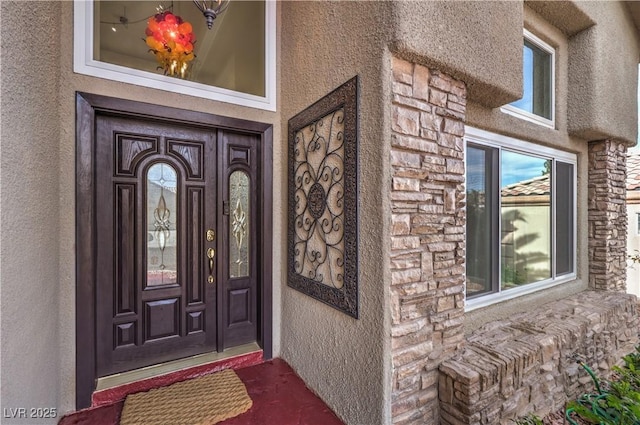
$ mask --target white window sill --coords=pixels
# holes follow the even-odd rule
[[[489,294],[475,298],[465,300],[465,312],[468,312],[522,296],[536,292],[562,284],[576,279],[576,273],[571,273],[557,278],[554,280],[548,280],[530,284],[521,287],[509,289],[502,292]]]
[[[510,105],[505,105],[500,108],[500,111],[507,114],[533,123],[539,125],[543,126],[548,128],[555,129],[555,121],[547,119],[531,113]]]

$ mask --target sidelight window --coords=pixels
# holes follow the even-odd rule
[[[249,229],[249,177],[247,173],[243,171],[235,171],[231,173],[229,181],[230,203],[230,213],[229,230],[231,237],[229,241],[229,263],[230,277],[244,277],[249,276],[249,249],[251,229]]]
[[[560,283],[575,277],[575,209],[576,155],[475,129],[468,128],[466,139],[466,186],[467,208],[466,296],[470,307],[483,305]]]

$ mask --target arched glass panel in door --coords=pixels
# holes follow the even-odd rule
[[[168,285],[177,283],[177,195],[177,172],[170,164],[160,162],[153,165],[148,169],[146,180],[146,222],[147,234],[146,249],[147,263],[146,286]]]

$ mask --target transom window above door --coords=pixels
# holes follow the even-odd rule
[[[527,30],[524,30],[523,53],[523,98],[501,108],[502,112],[548,127],[555,128],[555,49]]]
[[[208,29],[206,19],[192,1],[87,1],[75,0],[74,5],[74,71],[82,74],[267,110],[275,110],[275,2],[232,0],[213,22],[212,28]],[[164,43],[156,38],[174,32],[159,30],[149,23],[150,17],[164,23],[165,15],[181,24],[179,37],[186,43]],[[172,67],[162,65],[163,56],[187,58]]]

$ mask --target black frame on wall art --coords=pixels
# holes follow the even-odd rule
[[[290,119],[288,123],[288,140],[289,144],[288,209],[288,285],[353,317],[358,319],[358,261],[357,257],[358,225],[357,203],[358,99],[358,77],[356,76]]]

